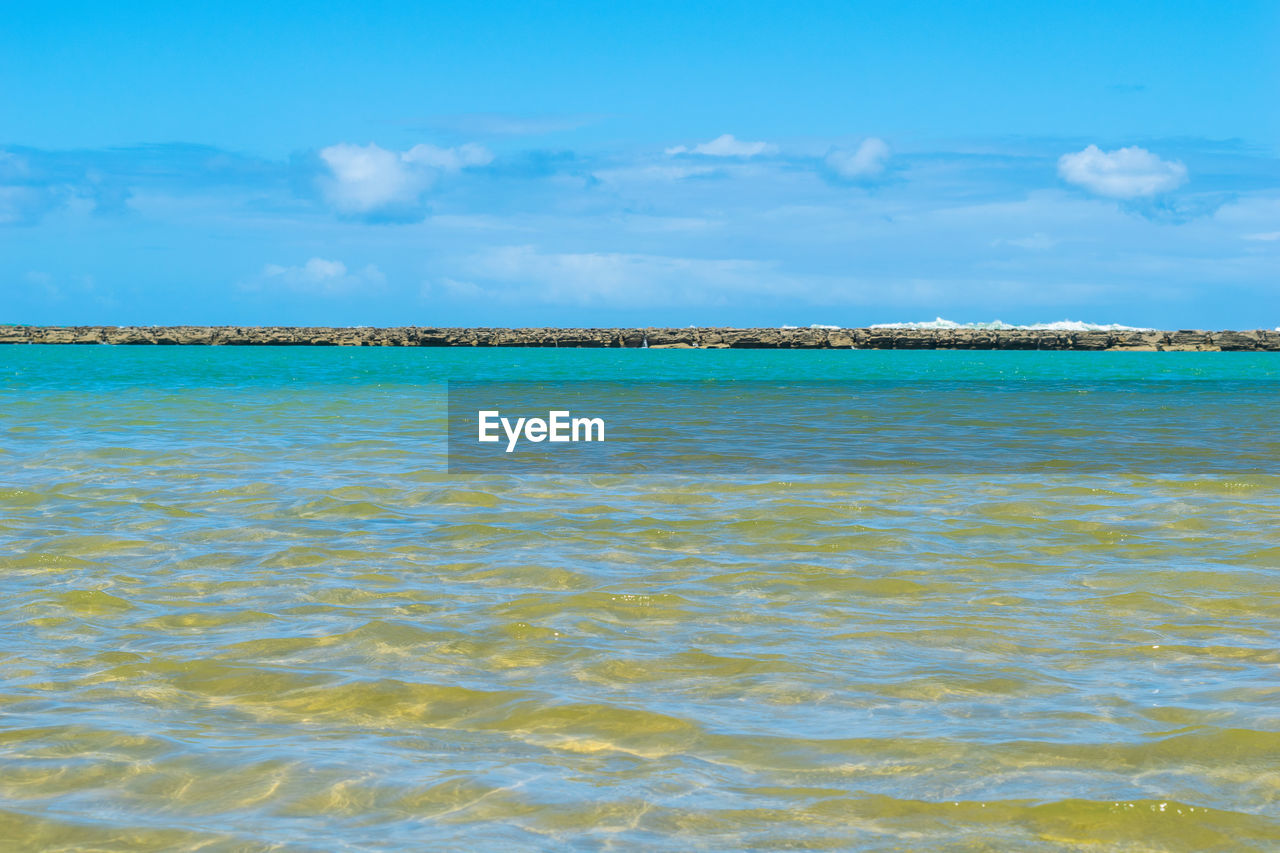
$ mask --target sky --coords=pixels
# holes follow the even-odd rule
[[[1277,328],[1280,317],[1280,2],[881,2],[409,3],[53,3],[7,3],[0,35],[0,323],[516,326],[856,325],[925,320],[1040,322],[1068,319],[1167,328]]]

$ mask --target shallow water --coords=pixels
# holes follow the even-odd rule
[[[1280,392],[1280,358],[1264,354],[247,349],[0,347],[0,625],[0,836],[19,849],[183,850],[485,848],[625,849],[1270,850],[1280,846],[1280,533],[1280,468],[1207,426],[1197,465],[1136,464],[1050,474],[993,468],[847,474],[449,475],[444,471],[445,380],[1007,380],[1183,383],[1232,425],[1231,383]],[[993,420],[1017,416],[1017,397],[1004,396]]]

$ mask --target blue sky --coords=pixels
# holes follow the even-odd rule
[[[0,322],[504,325],[860,324],[900,320],[1080,320],[1174,327],[1277,327],[1280,315],[1280,3],[1076,3],[319,3],[291,6],[57,2],[10,7],[0,34]]]

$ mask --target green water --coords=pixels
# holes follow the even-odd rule
[[[1273,850],[1280,846],[1280,470],[1280,446],[1224,441],[1239,388],[1280,390],[1280,358],[1264,354],[248,349],[0,347],[0,848],[20,850],[779,849],[938,850]],[[1183,383],[1201,409],[1221,413],[1222,434],[1207,420],[1195,465],[1163,467],[1149,459],[1081,472],[1025,474],[1015,468],[850,474],[448,475],[444,469],[444,383],[448,380],[687,380],[759,380],[1098,381],[1098,393],[1121,393],[1127,381]],[[1018,415],[1019,395],[1003,395],[992,422]]]

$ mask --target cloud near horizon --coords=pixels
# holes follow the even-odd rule
[[[890,154],[890,148],[885,141],[877,137],[869,137],[861,142],[857,148],[852,150],[842,149],[834,149],[828,153],[824,161],[827,168],[837,177],[848,180],[859,180],[877,177],[884,173]]]
[[[632,322],[875,322],[909,316],[1025,320],[1051,312],[1099,321],[1152,326],[1195,309],[1225,326],[1249,324],[1272,303],[1280,211],[1274,155],[1171,140],[1157,162],[1213,163],[1190,190],[1122,200],[1068,188],[1056,174],[1062,151],[1082,148],[1051,140],[943,149],[893,149],[865,140],[843,145],[793,139],[779,156],[665,156],[659,146],[568,151],[512,147],[497,160],[486,148],[347,144],[276,160],[199,146],[139,146],[127,149],[55,150],[10,147],[0,162],[0,274],[10,282],[8,315],[27,322],[180,320],[238,291],[220,316],[239,322],[395,322],[428,280],[432,322],[511,323],[533,312],[543,323]],[[95,187],[128,191],[127,216],[100,216]],[[117,298],[117,309],[79,297],[79,283],[91,275],[102,298]],[[876,192],[849,192],[859,181],[876,182]],[[53,244],[80,246],[77,252],[50,254]],[[153,307],[128,313],[141,293]]]
[[[86,162],[76,162],[78,152],[50,154],[39,150],[28,151],[35,158],[0,149],[0,226],[9,225],[29,226],[37,224],[47,215],[73,207],[96,214],[112,214],[124,211],[130,195],[128,187],[108,171]]]
[[[494,157],[484,146],[471,143],[448,149],[420,143],[403,152],[395,152],[371,143],[364,146],[348,143],[340,143],[320,150],[319,155],[329,173],[321,177],[320,186],[326,200],[341,213],[365,214],[414,208],[442,173],[453,173],[469,167],[488,165]]]
[[[352,273],[342,261],[313,257],[300,266],[265,265],[259,276],[257,286],[248,289],[263,289],[280,285],[295,291],[328,296],[347,294],[358,291],[380,288],[386,282],[386,277],[376,265],[370,264]]]
[[[463,277],[440,281],[446,291],[456,294],[462,292],[474,298],[496,298],[508,301],[571,305],[645,306],[683,304],[724,304],[750,294],[795,292],[795,283],[778,273],[774,262],[754,259],[681,257],[627,252],[549,252],[532,245],[505,245],[474,254],[462,264]]]
[[[669,155],[690,154],[718,157],[733,157],[748,158],[764,154],[776,153],[778,149],[776,145],[762,141],[750,142],[737,139],[733,134],[724,134],[712,140],[690,147],[679,145],[665,149],[665,153]]]
[[[1063,180],[1100,196],[1122,200],[1129,200],[1154,196],[1176,189],[1188,181],[1188,170],[1182,162],[1165,160],[1141,147],[1133,146],[1106,152],[1092,144],[1081,151],[1062,155],[1058,162],[1058,173]]]
[[[56,187],[26,186],[21,185],[13,186],[0,185],[0,225],[33,225],[46,214],[64,205],[69,195]]]

